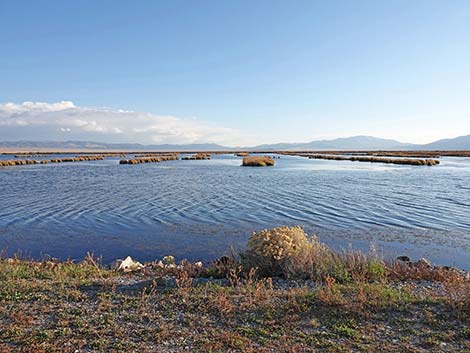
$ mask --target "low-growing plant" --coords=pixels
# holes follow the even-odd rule
[[[302,257],[312,247],[312,243],[309,239],[307,235],[301,227],[297,226],[293,227],[279,227],[268,230],[263,230],[252,234],[248,242],[248,249],[243,256],[243,260],[246,267],[251,268],[257,268],[260,275],[271,276],[276,276],[284,274],[289,262],[298,257]]]
[[[308,236],[301,227],[280,227],[253,233],[248,242],[248,250],[242,255],[245,268],[257,267],[259,276],[283,276],[289,278],[311,279],[317,281],[322,280],[327,276],[334,278],[338,283],[347,283],[353,281],[376,281],[385,280],[389,272],[386,263],[373,254],[367,255],[358,251],[335,251],[320,242],[315,235]]]

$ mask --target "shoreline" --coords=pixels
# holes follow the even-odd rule
[[[470,150],[382,150],[378,149],[372,150],[365,149],[361,150],[354,149],[346,150],[321,150],[316,149],[308,150],[255,150],[245,149],[241,150],[237,149],[223,150],[165,150],[143,149],[137,150],[127,149],[84,149],[66,148],[62,149],[48,148],[0,148],[0,155],[23,154],[82,154],[86,153],[97,154],[166,154],[239,154],[243,156],[246,154],[276,154],[298,156],[303,156],[307,157],[312,154],[347,155],[357,155],[383,157],[398,157],[421,158],[439,158],[440,156],[459,157],[470,157]]]
[[[186,258],[195,261],[211,262],[219,256],[230,253],[231,249],[242,251],[250,234],[263,228],[262,226],[243,228],[231,231],[218,227],[204,226],[195,233],[191,234],[193,227],[189,225],[177,227],[154,228],[153,234],[150,230],[143,232],[114,232],[92,235],[88,235],[82,231],[65,234],[61,228],[53,231],[49,228],[44,229],[40,228],[26,229],[15,227],[0,228],[0,232],[4,235],[0,241],[0,250],[13,257],[17,253],[23,254],[32,259],[40,260],[44,254],[63,261],[69,259],[81,260],[89,250],[103,257],[104,263],[109,265],[117,258],[130,255],[144,261],[151,261],[156,257],[170,253],[180,260]],[[469,236],[463,230],[405,229],[400,228],[344,229],[326,229],[303,225],[304,229],[310,234],[316,234],[320,240],[337,250],[352,249],[367,253],[373,248],[383,259],[392,260],[397,256],[406,255],[412,258],[426,257],[436,264],[470,270],[470,263],[468,259],[469,247],[457,247],[460,237]],[[191,248],[176,248],[179,242],[191,243]],[[216,237],[209,239],[201,238],[205,233],[216,234]],[[72,238],[75,246],[70,246]],[[159,235],[155,236],[155,230]]]
[[[342,352],[347,351],[428,352],[455,352],[470,349],[470,275],[453,269],[433,266],[423,259],[413,262],[403,257],[383,267],[382,262],[355,252],[341,254],[332,252],[334,267],[318,277],[313,273],[307,278],[298,271],[309,270],[303,264],[288,276],[280,274],[271,276],[239,259],[222,257],[206,266],[198,262],[176,261],[170,256],[143,264],[131,259],[116,262],[112,267],[102,265],[97,257],[90,255],[80,262],[50,260],[31,261],[14,258],[0,259],[0,350],[24,352],[42,351],[61,352],[130,351],[208,352]],[[327,265],[329,256],[321,256],[318,265]],[[347,265],[349,277],[339,268]],[[329,253],[328,248],[320,247],[316,251]],[[253,265],[265,266],[255,258]]]

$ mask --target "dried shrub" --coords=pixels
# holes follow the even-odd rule
[[[268,230],[263,230],[259,232],[254,232],[251,236],[248,242],[248,250],[243,256],[244,264],[248,267],[253,268],[258,268],[259,274],[270,276],[277,276],[283,274],[286,266],[290,259],[299,256],[306,252],[312,247],[312,243],[309,239],[307,235],[301,227],[296,226],[294,227],[279,227]]]
[[[330,277],[340,284],[355,281],[370,281],[385,280],[389,272],[387,264],[373,254],[366,255],[358,251],[335,251],[320,242],[316,236],[308,236],[301,227],[280,227],[253,233],[248,242],[248,250],[242,256],[245,268],[258,268],[258,274],[262,276],[280,276],[291,278],[311,279],[317,281],[323,281],[326,277]]]

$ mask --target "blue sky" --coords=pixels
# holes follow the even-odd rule
[[[16,1],[0,0],[0,139],[91,139],[105,141],[156,143],[218,142],[232,145],[255,144],[286,141],[297,142],[356,135],[371,135],[411,142],[423,142],[470,133],[470,1],[312,1],[45,1]]]

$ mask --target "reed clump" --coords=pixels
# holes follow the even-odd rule
[[[340,161],[366,162],[375,163],[380,163],[393,164],[404,165],[427,166],[432,166],[440,164],[439,160],[433,159],[425,159],[403,158],[387,158],[364,156],[356,156],[350,157],[334,155],[327,155],[316,154],[312,155],[308,155],[308,158],[313,159],[333,160]]]
[[[209,153],[196,153],[195,155],[183,157],[182,160],[210,160],[211,158],[211,154]]]
[[[23,158],[27,157],[25,158],[39,157],[42,155],[38,154],[30,154],[26,153],[24,154],[18,154],[13,157],[18,158]]]
[[[273,158],[266,156],[253,156],[251,157],[244,157],[243,159],[242,166],[258,166],[262,167],[269,166],[274,166],[275,162]]]
[[[143,157],[131,159],[126,159],[120,160],[119,164],[131,164],[152,163],[158,163],[164,161],[174,160],[178,160],[178,155],[161,155],[157,157]]]
[[[245,157],[249,156],[249,153],[247,152],[238,152],[240,153],[235,153],[235,156],[240,157]]]
[[[28,165],[37,164],[38,162],[34,160],[2,160],[4,161],[0,161],[0,167],[16,166],[23,165]]]
[[[85,155],[83,156],[68,157],[62,158],[58,158],[52,159],[48,162],[55,163],[65,163],[76,162],[89,161],[104,160],[104,156],[100,155]]]
[[[374,251],[368,254],[359,251],[349,250],[335,250],[320,242],[316,235],[308,236],[300,226],[293,227],[279,227],[252,233],[248,243],[247,250],[241,254],[242,264],[246,270],[256,267],[258,275],[265,277],[275,277],[292,278],[317,281],[323,281],[327,278],[331,278],[338,283],[345,283],[377,281],[390,281],[423,280],[439,282],[465,283],[470,284],[462,272],[455,268],[443,266],[432,266],[425,258],[415,262],[398,260],[388,262],[378,257]]]

